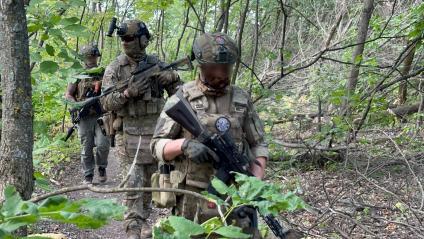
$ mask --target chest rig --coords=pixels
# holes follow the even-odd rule
[[[248,104],[248,99],[246,94],[244,94],[242,90],[236,87],[230,86],[228,89],[228,93],[219,97],[207,96],[197,87],[195,81],[191,84],[187,85],[183,91],[184,95],[190,103],[198,118],[202,125],[203,125],[207,128],[209,132],[216,133],[218,132],[217,127],[217,119],[224,117],[230,121],[229,130],[232,137],[237,144],[240,144],[244,138],[243,127],[247,112]],[[188,136],[189,132],[184,132],[184,136]]]
[[[100,95],[101,93],[101,77],[89,77],[82,79],[78,79],[77,82],[77,90],[75,95],[75,99],[78,101],[83,101],[88,98]]]
[[[163,92],[163,88],[155,78],[151,78],[150,84],[151,86],[143,96],[129,99],[125,106],[121,109],[117,111],[117,115],[123,119],[123,130],[127,133],[133,135],[152,135],[155,127],[156,121],[164,105]],[[117,78],[124,80],[130,78],[135,70],[141,70],[146,69],[156,64],[160,63],[156,56],[148,55],[141,61],[137,64],[131,64],[125,54],[118,57],[119,67]]]
[[[241,152],[245,152],[249,150],[249,146],[244,138],[244,132],[243,128],[244,122],[247,116],[248,102],[248,97],[244,92],[236,87],[229,86],[228,93],[220,97],[213,97],[205,95],[196,85],[196,82],[191,82],[183,85],[183,96],[187,99],[202,125],[206,127],[210,133],[217,133],[216,123],[219,118],[224,117],[230,122],[229,130],[232,138],[238,146]],[[198,164],[180,157],[175,160],[175,167],[185,175],[185,184],[194,187],[202,189],[206,189],[212,177],[215,173],[212,163],[208,162],[202,164]],[[184,138],[192,138],[192,135],[187,131],[184,128],[181,133]]]

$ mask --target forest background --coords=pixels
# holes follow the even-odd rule
[[[384,238],[390,237],[399,238],[423,237],[424,199],[423,181],[424,145],[423,141],[424,93],[423,67],[424,5],[420,0],[359,0],[301,0],[297,1],[271,0],[137,0],[123,1],[115,0],[93,1],[72,0],[68,1],[30,0],[26,8],[32,92],[34,144],[33,157],[36,179],[50,178],[57,174],[57,165],[70,161],[78,154],[78,141],[75,136],[70,142],[63,142],[64,131],[70,126],[69,117],[63,98],[65,87],[82,68],[77,52],[82,45],[93,42],[97,43],[102,54],[100,65],[105,66],[121,53],[119,38],[105,36],[112,16],[118,17],[118,21],[135,18],[146,22],[153,37],[147,50],[167,62],[189,55],[194,38],[202,32],[222,31],[233,37],[241,50],[240,61],[236,64],[232,82],[249,92],[264,123],[271,153],[267,180],[284,184],[302,196],[311,208],[306,211],[282,215],[288,224],[312,236],[352,238],[366,236]],[[196,75],[195,71],[179,73],[184,82],[193,80]]]

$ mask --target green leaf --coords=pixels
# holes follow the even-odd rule
[[[68,32],[70,34],[76,36],[85,36],[87,35],[86,28],[83,26],[79,24],[73,24],[65,27],[64,30]]]
[[[88,214],[92,216],[92,217],[99,218],[103,220],[107,220],[108,218],[112,218],[116,220],[123,220],[123,215],[126,210],[125,206],[118,205],[114,200],[106,199],[84,199],[80,201],[80,202],[84,211],[88,211]]]
[[[200,235],[204,233],[205,232],[203,228],[199,225],[185,218],[181,217],[174,216],[170,216],[168,219],[170,223],[171,226],[178,232],[177,235],[186,236],[184,235],[191,236]]]
[[[2,207],[1,208],[0,213],[5,217],[10,217],[16,215],[20,213],[20,209],[23,205],[23,201],[18,193],[15,188],[15,187],[9,185],[4,189],[4,194],[5,200]]]
[[[47,53],[51,56],[54,56],[55,55],[55,51],[53,47],[51,45],[47,44],[46,44],[45,48]]]
[[[361,54],[359,55],[357,55],[354,60],[354,64],[360,64],[363,58]]]
[[[61,30],[59,29],[51,29],[50,28],[49,33],[52,37],[59,39],[62,43],[63,42],[66,47],[67,43],[67,42],[64,38]],[[62,50],[64,50],[63,48]]]
[[[31,61],[36,62],[40,62],[42,59],[41,54],[38,52],[31,52],[30,55]]]
[[[59,69],[59,65],[56,62],[52,61],[42,61],[40,65],[40,71],[44,73],[50,74],[54,73]]]
[[[0,238],[5,239],[13,239],[13,237],[7,232],[2,229],[2,225],[0,223]]]
[[[213,231],[217,229],[218,228],[223,226],[222,220],[218,217],[214,217],[209,219],[200,225],[206,230],[204,231],[208,234]]]
[[[71,17],[69,18],[63,18],[60,23],[62,23],[60,24],[66,26],[70,25],[75,24],[79,22],[79,18],[75,17]]]
[[[29,23],[27,28],[28,30],[28,32],[35,32],[42,28],[42,25],[38,24]]]
[[[239,239],[246,238],[250,238],[251,236],[242,232],[241,229],[241,228],[233,226],[228,226],[222,227],[213,232],[227,238],[234,238]]]
[[[71,67],[71,68],[80,70],[81,69],[83,68],[81,64],[80,63],[76,61],[77,62],[74,62],[72,66]]]
[[[41,36],[41,40],[45,41],[49,39],[49,35],[47,33],[43,33]]]
[[[86,4],[85,1],[81,0],[74,0],[70,1],[70,4],[73,6],[79,7],[83,7],[87,5]]]
[[[38,219],[37,215],[27,214],[26,215],[18,216],[17,216],[13,218],[5,218],[5,220],[6,222],[1,224],[0,226],[2,230],[3,230],[10,233],[16,230],[20,227],[31,224],[35,223]]]
[[[213,178],[211,183],[214,188],[215,188],[218,193],[222,194],[226,194],[228,191],[228,186],[220,180],[217,178],[215,177]]]
[[[104,67],[100,66],[98,67],[96,67],[84,70],[82,73],[88,74],[90,77],[95,76],[103,76],[105,69]]]
[[[50,191],[52,190],[49,185],[49,181],[39,172],[35,172],[34,174],[35,182],[36,186],[46,191]]]
[[[65,208],[65,207],[69,206],[69,202],[67,198],[63,196],[54,196],[50,197],[41,202],[38,209],[40,213],[44,213],[51,212],[59,211]],[[79,207],[80,206],[76,207],[75,208],[74,212],[78,211]],[[67,207],[67,211],[71,211],[71,207]]]
[[[61,20],[61,16],[59,15],[52,15],[48,22],[50,26],[53,26],[57,24]]]

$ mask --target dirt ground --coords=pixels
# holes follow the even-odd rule
[[[37,224],[34,230],[38,232],[61,233],[65,235],[70,239],[126,239],[122,221],[112,221],[107,225],[98,229],[80,229],[73,225],[54,223],[43,223]],[[72,162],[65,162],[61,165],[58,166],[57,177],[52,180],[56,182],[55,188],[59,188],[73,186],[82,184],[83,179],[81,166],[79,158],[74,158]],[[107,171],[108,181],[100,186],[104,187],[117,187],[122,179],[122,175],[120,174],[119,163],[115,158],[113,149],[111,149],[108,161],[109,163]],[[112,198],[121,203],[123,199],[123,194],[100,194],[89,191],[77,191],[66,194],[71,199],[94,198]],[[167,210],[154,208],[151,216],[148,221],[152,226],[158,218],[167,216]],[[94,185],[99,186],[97,178],[96,174],[93,181]]]
[[[372,145],[360,145],[354,150],[344,153],[344,158],[335,159],[324,159],[320,156],[318,161],[304,156],[288,158],[274,159],[267,167],[267,180],[284,185],[289,190],[294,191],[303,198],[310,207],[306,210],[281,214],[278,219],[289,227],[302,232],[306,238],[408,238],[424,238],[424,190],[421,182],[424,177],[424,154],[420,152],[409,152],[406,148],[411,149],[411,145],[394,145],[395,140],[379,140]],[[71,225],[66,225],[54,223],[42,223],[37,225],[35,231],[40,232],[56,232],[65,234],[69,239],[93,239],[102,238],[125,239],[125,234],[123,230],[122,222],[113,221],[105,227],[95,230],[83,230]],[[57,171],[59,176],[54,178],[58,183],[57,188],[82,184],[82,176],[79,159],[75,158],[73,162],[64,163],[58,167]],[[122,177],[119,173],[118,163],[111,152],[109,160],[108,175],[108,182],[102,187],[117,187]],[[71,199],[113,197],[122,202],[122,195],[110,195],[98,194],[87,191],[80,191],[67,194]],[[159,218],[167,216],[167,212],[155,208],[150,221],[151,225]],[[423,138],[416,138],[418,150],[423,147]]]

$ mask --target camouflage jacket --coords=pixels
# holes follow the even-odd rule
[[[174,94],[181,83],[180,79],[175,71],[165,71],[151,76],[152,85],[148,92],[141,97],[127,99],[122,92],[115,92],[104,97],[101,101],[103,108],[107,111],[112,111],[116,112],[119,118],[125,122],[127,122],[130,129],[136,135],[140,135],[144,133],[152,135],[154,126],[164,104],[164,91],[166,91],[168,95]],[[130,78],[133,71],[137,69],[138,63],[133,61],[125,55],[121,55],[107,66],[103,79],[103,88],[106,88],[116,83]],[[146,59],[146,63],[153,64],[157,63],[162,64],[155,56],[147,55]],[[141,128],[141,124],[145,126],[145,129]]]
[[[202,83],[198,80],[183,85],[182,90],[184,95],[190,103],[200,122],[212,132],[216,132],[215,123],[218,118],[224,116],[230,121],[231,125],[230,132],[235,141],[238,145],[240,150],[248,154],[250,159],[261,157],[268,158],[268,149],[264,139],[264,131],[262,123],[257,114],[248,94],[243,90],[235,86],[229,86],[223,96],[211,96],[203,94],[200,86]],[[192,138],[191,134],[170,118],[162,111],[155,130],[150,146],[153,155],[159,162],[164,163],[163,154],[164,147],[170,140],[181,138]],[[179,156],[173,162],[176,169],[181,171],[187,176],[186,184],[200,188],[206,188],[214,171],[211,163],[207,163],[200,165],[185,160],[183,156]],[[179,99],[174,94],[166,103],[164,109],[172,105]]]

